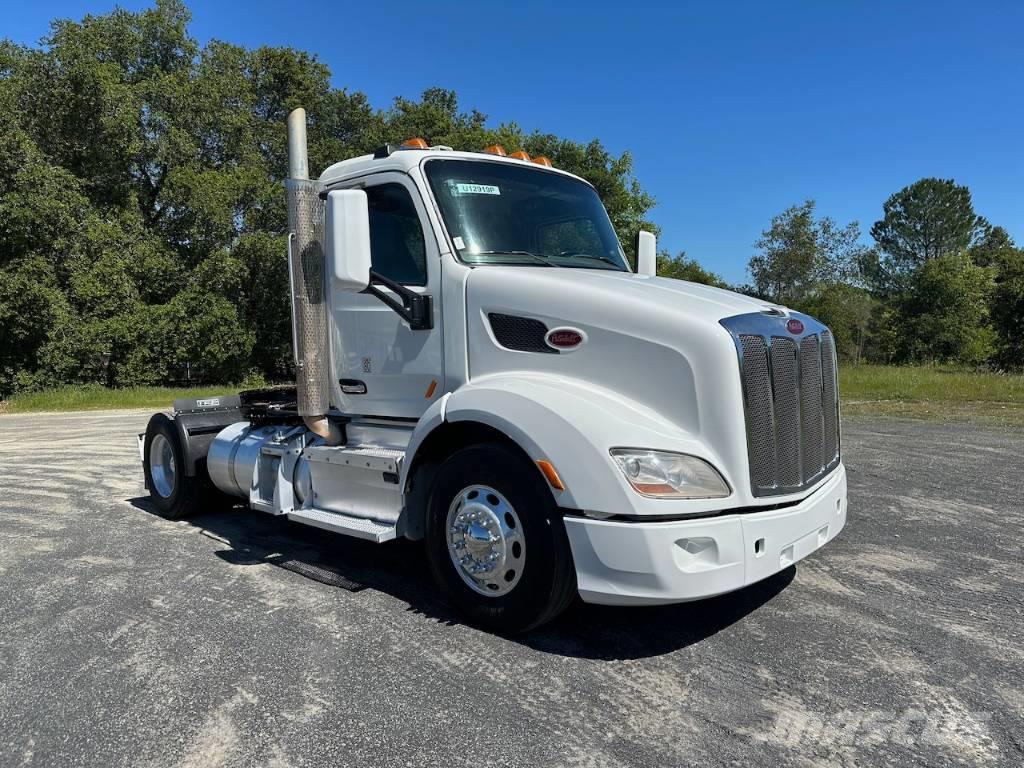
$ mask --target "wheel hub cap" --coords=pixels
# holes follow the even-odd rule
[[[162,498],[169,498],[173,492],[176,478],[176,468],[173,448],[164,435],[159,434],[154,437],[150,447],[150,473],[154,489]]]
[[[476,485],[465,488],[457,494],[450,507],[447,520],[448,548],[453,563],[464,582],[476,591],[487,596],[501,596],[511,591],[520,580],[525,560],[525,542],[520,519],[511,504],[498,492],[489,486]]]

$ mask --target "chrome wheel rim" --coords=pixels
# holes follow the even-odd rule
[[[521,579],[525,562],[525,540],[520,519],[511,504],[497,490],[485,485],[472,485],[460,491],[450,505],[446,525],[448,549],[452,562],[463,581],[477,593],[490,597],[500,597],[512,591]]]
[[[153,487],[157,494],[163,498],[168,498],[173,493],[176,477],[176,467],[173,447],[163,434],[158,434],[153,439],[150,446],[150,473]]]

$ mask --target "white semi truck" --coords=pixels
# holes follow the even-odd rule
[[[724,290],[654,276],[654,237],[642,232],[632,272],[596,191],[587,181],[519,151],[508,156],[500,146],[469,153],[414,140],[331,165],[316,181],[308,179],[304,111],[289,115],[289,252],[296,387],[176,403],[172,414],[154,414],[140,442],[147,487],[158,510],[175,519],[203,509],[211,489],[242,499],[252,510],[379,543],[402,537],[424,541],[432,575],[446,596],[474,621],[511,633],[550,621],[578,595],[586,602],[633,606],[688,601],[735,591],[786,568],[836,537],[847,520],[846,476],[841,459],[836,361],[833,335],[811,317]]]

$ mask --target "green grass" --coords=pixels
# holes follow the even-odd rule
[[[898,367],[892,366],[861,365],[840,367],[840,389],[844,416],[877,416],[1013,426],[1024,426],[1024,376],[983,372],[936,366]]]
[[[880,417],[922,419],[1024,427],[1024,376],[999,374],[941,367],[906,367],[862,365],[840,367],[840,385],[844,417]],[[238,392],[239,386],[225,385],[199,388],[146,387],[123,389],[107,389],[99,386],[67,387],[19,395],[0,403],[0,414],[9,413],[144,408],[157,410],[169,407],[175,398],[202,397]]]
[[[97,385],[87,386],[70,386],[16,395],[9,400],[0,402],[0,414],[55,411],[77,411],[146,408],[157,410],[169,408],[175,398],[194,398],[236,393],[240,388],[231,385],[193,388],[143,387],[119,389],[110,389]]]

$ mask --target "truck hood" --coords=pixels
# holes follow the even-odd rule
[[[728,317],[762,312],[769,303],[715,288],[667,278],[650,278],[605,270],[487,266],[474,268],[467,280],[466,297],[469,383],[492,377],[542,377],[567,390],[583,391],[597,387],[626,408],[642,409],[675,430],[705,444],[719,467],[745,467],[745,440],[742,416],[743,402],[736,342],[720,321]],[[583,342],[571,350],[553,350],[543,341],[548,331],[567,328],[580,331]]]
[[[576,298],[592,301],[605,308],[608,301],[616,305],[684,313],[699,316],[716,323],[723,318],[750,312],[757,312],[769,307],[770,303],[726,290],[680,280],[658,277],[648,278],[629,273],[599,269],[485,266],[474,269],[469,280],[469,290],[489,293],[499,286],[513,286],[525,296],[540,289],[545,295],[551,292],[561,293],[567,302]]]
[[[467,281],[466,300],[470,380],[512,372],[550,375],[573,380],[580,386],[598,386],[643,405],[692,433],[706,429],[709,408],[742,408],[737,350],[733,338],[719,321],[727,317],[761,312],[771,304],[723,290],[668,278],[650,278],[607,270],[488,266],[474,268]],[[548,330],[567,327],[581,332],[584,340],[576,349],[556,353],[543,341]]]

